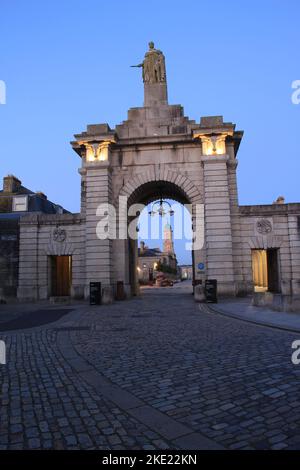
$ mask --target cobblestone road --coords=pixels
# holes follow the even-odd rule
[[[300,449],[300,367],[291,363],[291,344],[299,335],[266,327],[261,327],[219,315],[197,305],[189,294],[171,295],[148,292],[142,298],[100,307],[76,306],[75,310],[57,322],[30,330],[0,333],[0,338],[7,342],[8,364],[0,367],[2,390],[0,449],[38,448],[127,449],[205,448],[254,449]]]

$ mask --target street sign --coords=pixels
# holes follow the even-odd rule
[[[198,263],[198,269],[200,270],[204,270],[205,268],[205,264],[203,262],[199,262],[201,263]]]

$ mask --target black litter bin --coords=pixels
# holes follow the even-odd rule
[[[101,303],[101,282],[90,282],[90,305],[100,305]]]
[[[206,302],[211,303],[217,303],[217,280],[215,279],[209,279],[205,281],[205,294]]]

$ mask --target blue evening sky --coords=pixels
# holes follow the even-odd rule
[[[287,203],[299,201],[299,141],[300,105],[292,105],[292,81],[299,79],[300,0],[202,1],[152,0],[142,1],[62,0],[42,1],[0,0],[0,80],[5,81],[7,89],[7,105],[0,105],[0,161],[1,177],[10,172],[16,175],[32,190],[43,190],[50,199],[73,211],[79,211],[80,181],[77,171],[81,161],[68,144],[74,134],[83,131],[87,124],[107,122],[113,127],[125,119],[128,108],[143,105],[143,88],[140,69],[131,69],[129,65],[141,62],[150,39],[166,56],[169,102],[184,104],[186,115],[198,121],[202,115],[223,115],[225,120],[235,122],[245,133],[239,152],[238,183],[240,204],[270,204],[280,195],[285,195]],[[188,261],[179,246],[180,262]]]

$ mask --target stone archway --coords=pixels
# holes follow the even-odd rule
[[[193,224],[194,210],[197,204],[202,204],[202,196],[193,183],[185,176],[170,170],[158,170],[137,174],[121,188],[119,196],[126,197],[128,201],[128,206],[135,204],[142,204],[146,206],[161,197],[165,199],[171,199],[183,205],[188,205],[188,209],[191,214],[191,224]],[[128,239],[128,243],[123,243],[124,257],[124,278],[128,279],[127,291],[134,295],[138,292],[136,275],[137,257],[137,241]],[[195,266],[195,255],[193,250],[192,255],[193,273],[195,273],[194,264]],[[196,258],[201,254],[196,253]],[[120,243],[118,252],[120,254]],[[203,259],[203,253],[201,255]]]
[[[154,184],[159,182],[172,184],[179,189],[182,194],[186,197],[187,203],[192,204],[203,203],[203,196],[194,184],[187,176],[165,168],[153,168],[144,172],[134,174],[134,176],[124,185],[120,191],[119,196],[125,196],[132,200],[132,195],[136,193],[145,184]]]
[[[194,251],[194,265],[197,266],[196,278],[199,283],[209,279],[216,279],[218,283],[218,293],[234,296],[244,277],[240,268],[241,248],[239,225],[240,221],[237,196],[236,173],[236,157],[243,133],[236,130],[233,122],[224,122],[222,116],[212,116],[202,117],[199,123],[184,116],[184,108],[180,105],[168,104],[166,74],[156,83],[155,74],[149,79],[148,73],[144,73],[144,106],[129,109],[127,119],[112,129],[107,123],[90,125],[84,132],[75,135],[75,140],[72,144],[73,148],[82,159],[81,176],[81,212],[85,219],[85,293],[87,298],[90,281],[98,280],[113,291],[117,282],[121,281],[129,287],[128,270],[128,248],[124,239],[97,239],[95,234],[98,222],[97,207],[102,204],[113,204],[118,213],[119,196],[127,197],[130,202],[136,200],[147,202],[156,196],[155,192],[158,184],[163,184],[166,193],[175,195],[173,199],[192,204],[192,218],[194,218],[194,208],[199,204],[205,207],[205,246],[202,250]],[[145,68],[149,66],[145,56]]]

